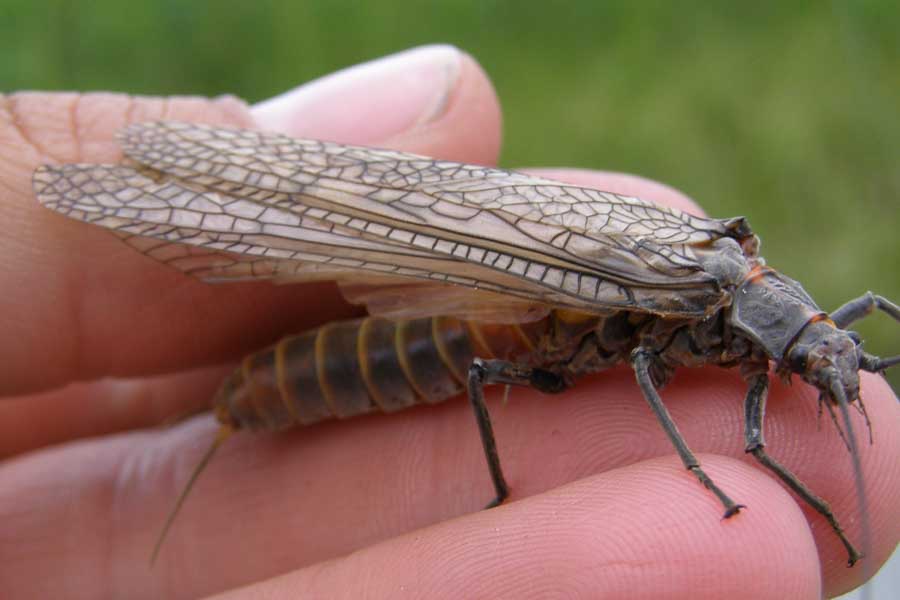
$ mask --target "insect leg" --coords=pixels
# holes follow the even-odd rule
[[[886,369],[900,364],[900,355],[885,358],[881,358],[863,352],[860,359],[860,368],[867,371],[877,373],[886,370]]]
[[[848,565],[851,566],[862,557],[861,553],[856,549],[846,536],[827,502],[815,494],[790,471],[767,454],[764,449],[763,424],[768,387],[768,378],[764,373],[750,378],[750,386],[745,401],[745,451],[752,454],[761,464],[772,472],[809,505],[826,519],[843,544],[848,554]]]
[[[476,418],[483,447],[496,495],[486,508],[497,506],[508,497],[509,491],[501,467],[492,425],[484,398],[483,389],[485,385],[498,384],[529,386],[546,393],[554,393],[562,391],[566,386],[561,376],[547,371],[528,367],[501,360],[483,360],[475,357],[468,373],[468,396]]]
[[[854,322],[867,316],[877,309],[883,311],[895,320],[900,321],[900,307],[881,296],[869,292],[844,304],[833,312],[830,317],[838,327],[845,328]],[[880,358],[861,351],[860,356],[860,368],[870,372],[881,372],[900,363],[900,355],[884,358]]]
[[[744,506],[736,503],[718,487],[702,469],[698,460],[690,449],[664,405],[654,386],[650,373],[650,367],[656,355],[648,349],[639,347],[632,352],[631,359],[638,383],[645,398],[665,431],[680,457],[685,467],[693,473],[705,487],[715,494],[725,508],[724,518],[728,518],[739,512]]]
[[[855,299],[849,301],[834,311],[830,316],[837,326],[843,329],[854,322],[867,316],[877,309],[885,312],[895,320],[900,321],[900,307],[881,296],[868,292],[867,293]]]

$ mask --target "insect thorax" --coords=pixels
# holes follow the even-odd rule
[[[799,283],[768,267],[757,266],[747,276],[734,292],[732,306],[729,311],[729,324],[742,332],[762,348],[774,361],[782,361],[792,343],[811,320],[826,316]]]
[[[633,350],[642,347],[654,352],[659,359],[654,372],[655,384],[662,385],[669,379],[676,368],[709,365],[730,366],[749,359],[756,365],[765,363],[766,357],[760,348],[740,332],[728,326],[727,309],[721,309],[706,318],[672,317],[633,311],[621,311],[606,316],[590,315],[565,311],[554,311],[548,318],[547,334],[535,355],[534,365],[563,373],[572,378],[604,370],[621,363],[627,363]]]

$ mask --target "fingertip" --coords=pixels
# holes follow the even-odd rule
[[[492,163],[496,161],[500,143],[500,106],[488,77],[472,57],[449,45],[430,45],[416,48],[348,68],[308,83],[254,106],[252,112],[258,126],[298,137],[319,138],[337,142],[381,146],[458,161],[477,163]]]
[[[816,546],[805,517],[790,495],[768,476],[741,461],[718,455],[699,455],[702,468],[727,495],[745,508],[727,519],[721,502],[671,455],[636,463],[588,480],[582,491],[591,509],[591,518],[585,520],[594,530],[593,539],[613,539],[617,544],[597,543],[590,551],[601,554],[617,587],[608,595],[612,597],[631,597],[629,589],[643,590],[639,597],[658,597],[670,593],[675,597],[708,598],[756,598],[767,597],[820,598],[820,569]]]
[[[385,144],[390,147],[403,149],[429,156],[466,163],[489,165],[497,164],[502,140],[502,112],[498,97],[489,77],[476,60],[469,54],[460,51],[460,68],[457,84],[447,98],[444,111],[430,120],[390,138]]]
[[[254,591],[274,598],[303,594],[325,597],[396,597],[398,589],[412,597],[447,598],[471,597],[524,598],[563,594],[571,597],[818,598],[821,593],[816,549],[803,516],[789,496],[774,482],[738,461],[709,455],[704,463],[720,485],[744,499],[750,508],[729,520],[721,520],[721,506],[672,456],[609,472],[495,509],[450,521],[370,547],[342,559],[323,563],[252,586]]]
[[[462,54],[450,45],[430,45],[411,49],[343,69],[306,83],[275,97],[256,104],[251,111],[259,127],[277,130],[296,137],[316,137],[344,143],[373,144],[435,117],[445,109],[447,98],[459,79]]]

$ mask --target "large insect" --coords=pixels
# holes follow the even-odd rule
[[[179,499],[164,528],[160,543],[194,480],[220,443],[235,429],[271,430],[442,401],[466,390],[474,410],[495,492],[494,506],[509,495],[482,390],[488,384],[530,386],[549,394],[567,388],[580,376],[628,361],[642,392],[685,465],[721,501],[727,518],[742,508],[709,478],[683,439],[657,393],[678,366],[739,366],[749,385],[744,407],[746,449],[830,522],[853,564],[862,556],[842,530],[828,504],[764,451],[763,424],[770,360],[779,374],[796,373],[820,391],[820,400],[835,419],[834,406],[841,409],[851,454],[857,459],[847,405],[861,407],[858,370],[879,372],[900,362],[900,355],[882,360],[863,351],[858,336],[844,328],[878,308],[900,321],[900,307],[870,292],[826,315],[796,282],[766,266],[758,253],[758,240],[743,218],[709,219],[637,199],[517,173],[391,151],[295,139],[276,134],[167,122],[131,125],[119,135],[128,164],[42,166],[33,175],[34,192],[44,205],[67,216],[111,229],[146,254],[209,282],[265,278],[278,283],[337,279],[349,301],[366,305],[372,317],[329,324],[248,356],[217,392],[214,409],[222,429]]]

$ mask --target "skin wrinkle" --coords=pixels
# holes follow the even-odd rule
[[[63,256],[57,256],[57,260],[63,261],[64,268],[52,271],[54,278],[50,280],[58,284],[52,287],[55,300],[61,297],[66,298],[68,302],[53,301],[54,319],[65,323],[69,327],[64,335],[55,336],[53,341],[56,358],[44,366],[51,378],[53,373],[77,373],[83,365],[79,359],[85,355],[84,321],[81,317],[84,313],[83,295],[77,292],[83,287],[84,278],[81,269],[77,268],[78,263],[75,253],[63,253]],[[48,219],[56,220],[58,217],[47,215]],[[60,318],[62,314],[68,315],[64,318]]]
[[[457,85],[459,79],[462,75],[463,68],[463,57],[459,56],[455,65],[444,65],[443,74],[445,81],[443,92],[439,98],[433,100],[433,104],[426,110],[421,113],[410,129],[413,130],[434,121],[441,119],[448,111],[454,98],[458,95],[463,86]]]
[[[28,134],[29,125],[24,122],[24,112],[19,107],[20,102],[27,103],[29,99],[26,94],[16,93],[11,101],[12,110],[14,115],[12,123],[22,140],[27,143],[36,152],[41,163],[46,162],[62,163],[67,162],[83,162],[80,153],[81,144],[78,138],[78,130],[75,124],[77,117],[76,112],[82,93],[70,93],[53,95],[66,103],[65,107],[60,110],[69,116],[69,125],[66,129],[68,141],[74,145],[75,151],[63,155],[57,154],[55,147],[45,149],[36,142],[36,138]],[[40,111],[34,111],[35,114],[40,115]],[[38,96],[44,96],[44,94],[34,94]]]
[[[430,119],[407,130],[388,137],[379,146],[387,148],[403,150],[438,158],[476,164],[495,165],[500,151],[500,136],[485,138],[485,143],[467,146],[465,155],[459,154],[458,143],[453,139],[461,134],[477,138],[482,134],[476,129],[486,122],[496,121],[498,129],[502,129],[502,117],[495,91],[483,77],[478,64],[465,52],[462,57],[456,85],[449,92],[443,112],[439,115],[433,115]],[[462,111],[468,117],[461,119],[455,116]],[[453,127],[446,127],[447,122],[456,123]],[[489,96],[492,101],[486,102],[483,96]]]
[[[31,156],[43,156],[43,151],[36,141],[29,136],[26,129],[20,121],[18,109],[18,94],[6,96],[0,94],[0,116],[6,115],[7,119],[0,119],[0,126],[4,127],[0,133],[0,142],[4,143],[0,150],[3,161],[11,167],[8,174],[5,169],[0,176],[0,185],[10,192],[10,197],[24,193],[29,194],[31,193],[26,186],[19,190],[4,181],[8,178],[15,181],[12,176],[17,168],[21,167],[27,169],[31,168]],[[9,154],[1,151],[6,148],[10,148]],[[16,139],[5,140],[6,136],[15,137]]]
[[[0,178],[0,192],[4,192],[9,194],[10,195],[16,193],[16,190],[12,187],[8,185]]]
[[[256,127],[256,123],[252,113],[252,108],[241,98],[232,94],[223,94],[212,99],[218,107],[222,110],[222,114],[228,118],[228,120],[237,123],[239,127],[252,128]]]
[[[61,307],[68,315],[66,321],[70,326],[65,336],[59,336],[70,345],[70,350],[61,354],[66,365],[62,372],[75,373],[84,373],[85,359],[89,354],[89,347],[86,341],[85,316],[86,299],[84,294],[80,293],[83,286],[84,276],[79,266],[82,262],[75,259],[74,253],[67,253],[64,259],[65,265],[58,273],[63,279],[62,286],[63,294],[68,300],[65,307]],[[77,380],[76,378],[70,378],[66,383]],[[85,379],[91,379],[90,374]]]
[[[90,162],[95,159],[95,155],[102,153],[104,161],[111,160],[117,161],[121,160],[121,152],[117,146],[110,141],[106,141],[109,136],[111,128],[119,126],[123,120],[123,112],[119,106],[127,107],[129,100],[129,96],[118,94],[114,95],[96,92],[77,96],[75,110],[76,121],[73,125],[73,141],[78,162]],[[106,152],[107,147],[113,151],[112,155],[108,156]]]
[[[104,558],[98,566],[98,576],[102,586],[102,592],[108,597],[112,597],[116,585],[115,568],[116,563],[114,557],[126,554],[119,551],[121,536],[116,535],[118,528],[114,526],[118,521],[116,507],[121,503],[117,500],[121,496],[122,486],[118,485],[125,472],[125,468],[119,468],[114,471],[116,477],[110,482],[111,486],[103,496],[107,499],[107,513],[111,518],[105,520],[106,526],[105,536],[110,541],[105,546]]]
[[[7,116],[6,125],[11,126],[12,130],[18,134],[21,143],[28,145],[33,151],[40,155],[44,154],[37,142],[27,135],[27,132],[20,122],[18,116],[18,100],[19,94],[14,94],[10,95],[4,95],[0,94],[0,99],[2,99],[2,103],[0,103],[1,112]]]
[[[65,266],[60,272],[64,279],[63,286],[64,294],[69,300],[66,307],[69,317],[66,321],[71,326],[65,338],[71,347],[70,351],[62,354],[68,358],[67,371],[71,373],[84,373],[86,364],[85,358],[89,356],[89,347],[86,341],[86,329],[85,324],[88,320],[86,316],[87,299],[84,294],[80,293],[86,276],[91,276],[78,267],[84,263],[75,258],[75,253],[65,253]],[[75,95],[69,108],[71,137],[74,145],[75,162],[83,162],[86,158],[82,156],[83,144],[81,140],[82,130],[80,126],[79,109],[83,97],[80,93]]]
[[[82,134],[80,125],[82,121],[79,115],[80,108],[83,95],[79,92],[74,98],[68,112],[70,119],[70,130],[72,134],[72,140],[74,144],[74,155],[76,158],[76,162],[86,162],[86,157],[82,156],[83,150],[83,145],[80,138]]]
[[[125,121],[128,123],[132,123],[137,105],[137,98],[131,95],[127,95],[126,98],[127,102],[127,106],[125,110]]]
[[[170,100],[166,97],[162,97],[161,100],[160,120],[168,120],[170,111]]]
[[[101,547],[103,559],[89,563],[96,571],[96,576],[101,586],[100,591],[108,597],[115,597],[114,592],[117,580],[116,575],[116,557],[128,554],[119,548],[124,547],[122,536],[116,534],[122,530],[118,525],[120,511],[116,509],[121,506],[127,506],[127,502],[123,502],[120,498],[128,496],[124,492],[130,488],[126,481],[123,485],[122,480],[127,478],[129,471],[127,467],[129,458],[133,456],[133,452],[126,452],[121,455],[117,462],[119,466],[112,471],[111,477],[105,480],[103,485],[93,493],[103,507],[103,514],[109,516],[95,529],[91,527],[91,535],[102,536],[109,542]],[[80,537],[71,543],[71,551],[75,551],[82,544]],[[84,577],[83,573],[79,576]]]
[[[117,524],[129,522],[133,511],[128,508],[134,502],[133,498],[140,495],[147,488],[147,482],[154,483],[158,480],[153,477],[158,458],[158,454],[142,452],[136,449],[130,449],[122,455],[111,476],[106,482],[109,487],[109,512],[111,525],[107,537],[109,542],[106,546],[108,550],[108,556],[105,562],[108,566],[109,576],[103,579],[111,586],[109,597],[119,597],[123,593],[115,593],[115,586],[127,589],[129,578],[127,571],[115,573],[115,566],[121,564],[114,560],[116,556],[135,556],[135,550],[129,547],[129,532]],[[163,475],[168,475],[166,482],[171,488],[177,485],[177,478],[184,473],[177,464],[171,469],[162,471]]]

